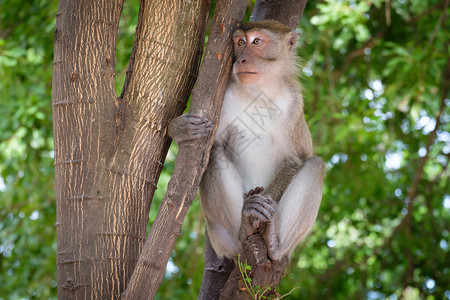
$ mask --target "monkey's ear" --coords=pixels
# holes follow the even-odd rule
[[[288,49],[291,51],[295,51],[295,50],[297,46],[298,41],[301,34],[299,31],[296,30],[291,32],[287,34]]]

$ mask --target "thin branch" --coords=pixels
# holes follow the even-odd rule
[[[438,21],[428,42],[428,45],[431,46],[435,39],[440,28],[444,22],[446,18],[448,6],[449,6],[449,0],[445,0],[444,8]]]
[[[389,27],[391,24],[391,7],[390,0],[386,0],[385,5],[385,9],[386,25]]]
[[[444,0],[434,5],[425,11],[416,16],[415,16],[407,21],[406,24],[409,25],[416,23],[419,19],[434,12],[435,10],[439,10],[445,7],[445,4],[447,0]]]
[[[346,71],[352,61],[356,58],[365,55],[364,51],[367,47],[368,48],[372,49],[380,39],[382,39],[385,34],[386,34],[386,30],[383,30],[378,33],[374,36],[365,42],[360,48],[356,49],[346,55],[348,56],[345,57],[345,61],[343,65],[340,69],[336,71],[334,77],[335,81],[340,78],[342,74]]]

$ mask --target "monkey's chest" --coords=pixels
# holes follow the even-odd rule
[[[229,88],[225,97],[218,130],[216,134],[216,140],[221,141],[225,140],[228,147],[236,161],[236,166],[242,179],[245,192],[257,186],[266,187],[273,179],[281,167],[283,162],[293,151],[287,130],[289,123],[290,104],[292,100],[287,92],[281,93],[276,97],[270,98],[261,92],[256,98],[249,101],[245,98],[234,94],[233,90]]]
[[[287,140],[282,134],[273,132],[269,126],[264,129],[248,127],[244,125],[238,127],[239,133],[236,140],[235,147],[235,153],[238,164],[238,170],[242,178],[245,192],[257,186],[267,187],[281,167],[284,160],[288,157],[290,146],[286,143]]]

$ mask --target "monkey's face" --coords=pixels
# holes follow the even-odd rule
[[[266,29],[254,29],[246,31],[239,29],[234,33],[233,40],[235,62],[233,66],[233,75],[235,79],[244,84],[249,84],[261,82],[270,79],[271,74],[280,74],[283,67],[283,58],[290,55],[289,45],[286,40],[286,36],[281,36]]]

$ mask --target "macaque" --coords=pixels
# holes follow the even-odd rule
[[[314,157],[311,135],[304,117],[301,88],[296,77],[297,68],[295,51],[299,34],[278,22],[270,20],[249,23],[240,27],[233,35],[234,57],[232,76],[225,94],[219,122],[208,166],[200,185],[201,202],[211,243],[218,256],[236,259],[246,238],[251,234],[260,233],[266,243],[270,260],[280,260],[285,256],[289,257],[299,242],[307,236],[315,221],[321,201],[324,172],[324,164],[321,158]],[[169,133],[178,144],[208,135],[214,125],[207,119],[187,114],[175,119],[169,126]]]

